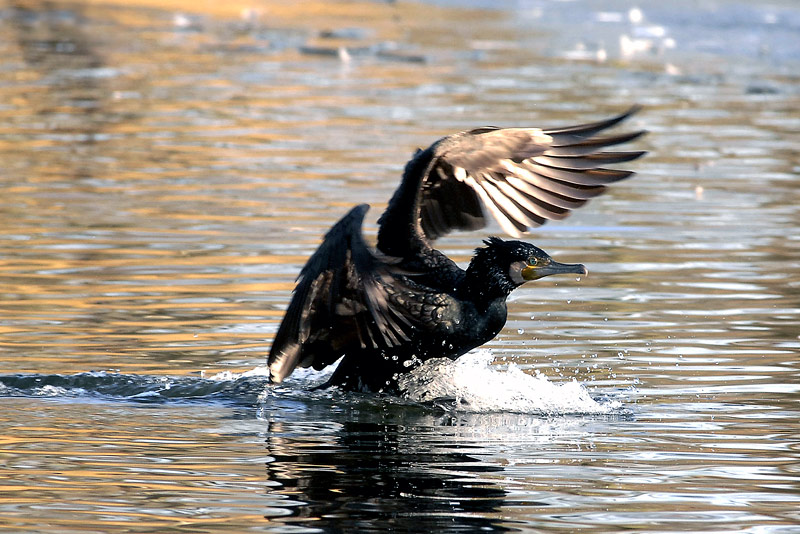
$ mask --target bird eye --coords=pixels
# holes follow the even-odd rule
[[[537,257],[531,256],[528,261],[528,264],[532,266],[535,266],[539,264],[539,260]]]

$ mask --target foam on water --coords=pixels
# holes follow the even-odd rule
[[[408,399],[424,402],[434,401],[438,399],[454,399],[458,410],[477,412],[496,412],[500,411],[551,415],[570,414],[608,414],[619,410],[622,405],[617,401],[599,402],[591,397],[587,389],[574,379],[567,382],[552,382],[540,373],[528,374],[511,362],[505,369],[493,364],[494,357],[490,351],[484,349],[469,353],[454,361],[443,358],[430,360],[399,380],[400,388]]]

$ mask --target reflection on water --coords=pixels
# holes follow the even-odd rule
[[[356,419],[333,428],[318,425],[270,424],[267,429],[267,449],[273,460],[268,464],[268,479],[278,484],[277,491],[292,498],[267,514],[268,518],[287,524],[303,524],[305,520],[313,519],[316,528],[371,532],[412,529],[420,531],[472,532],[486,530],[505,532],[511,529],[500,524],[498,514],[507,494],[500,483],[486,480],[501,474],[502,467],[488,464],[459,450],[453,450],[440,444],[415,441],[409,431],[430,436],[432,429],[417,425],[373,423]]]
[[[186,5],[177,0],[159,6],[19,1],[0,4],[0,384],[0,524],[12,531],[63,532],[110,531],[372,531],[581,530],[794,532],[798,526],[800,350],[800,189],[798,185],[800,13],[794,3],[656,3],[523,2],[500,9],[400,2]],[[516,292],[505,331],[487,347],[496,358],[496,375],[475,367],[467,388],[447,395],[495,402],[491,410],[456,411],[453,399],[431,403],[310,391],[302,379],[266,393],[259,372],[298,271],[326,229],[355,203],[368,202],[377,218],[411,152],[443,135],[481,124],[555,126],[606,117],[638,101],[646,107],[632,126],[650,130],[638,175],[558,225],[545,226],[530,239],[559,258],[588,265],[591,276],[578,282],[543,281]],[[513,413],[507,368],[511,363],[526,372],[527,400],[563,394],[558,409]],[[439,245],[462,263],[486,233],[449,235]],[[604,410],[565,410],[584,394]]]

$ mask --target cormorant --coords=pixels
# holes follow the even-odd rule
[[[369,205],[357,205],[332,227],[300,273],[293,296],[273,342],[268,359],[271,383],[279,383],[298,366],[319,370],[343,358],[326,385],[361,391],[390,391],[395,389],[397,376],[434,357],[456,358],[494,338],[506,323],[508,294],[523,283],[554,274],[587,274],[584,265],[557,263],[539,248],[525,242],[491,237],[476,252],[465,271],[430,243],[452,230],[474,230],[485,226],[489,212],[507,233],[517,238],[529,228],[560,219],[605,191],[605,185],[630,177],[633,171],[609,169],[604,165],[631,161],[643,155],[643,151],[610,152],[603,149],[636,139],[643,131],[607,136],[597,135],[638,111],[637,106],[618,116],[595,123],[556,129],[482,127],[441,138],[425,150],[418,149],[405,168],[401,182],[380,219],[376,250],[367,246],[362,234],[362,222]]]

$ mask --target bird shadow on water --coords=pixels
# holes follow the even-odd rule
[[[318,425],[309,424],[303,428],[298,425],[279,421],[269,423],[266,444],[269,460],[266,466],[270,494],[275,500],[265,515],[268,520],[283,524],[346,532],[406,531],[412,519],[415,531],[429,530],[434,532],[515,531],[490,518],[504,505],[507,494],[500,483],[489,480],[493,473],[499,474],[503,469],[459,450],[450,450],[430,439],[414,440],[414,433],[422,426],[405,423],[371,421],[363,419],[343,423],[325,431]],[[464,450],[469,452],[470,446],[465,444]]]

